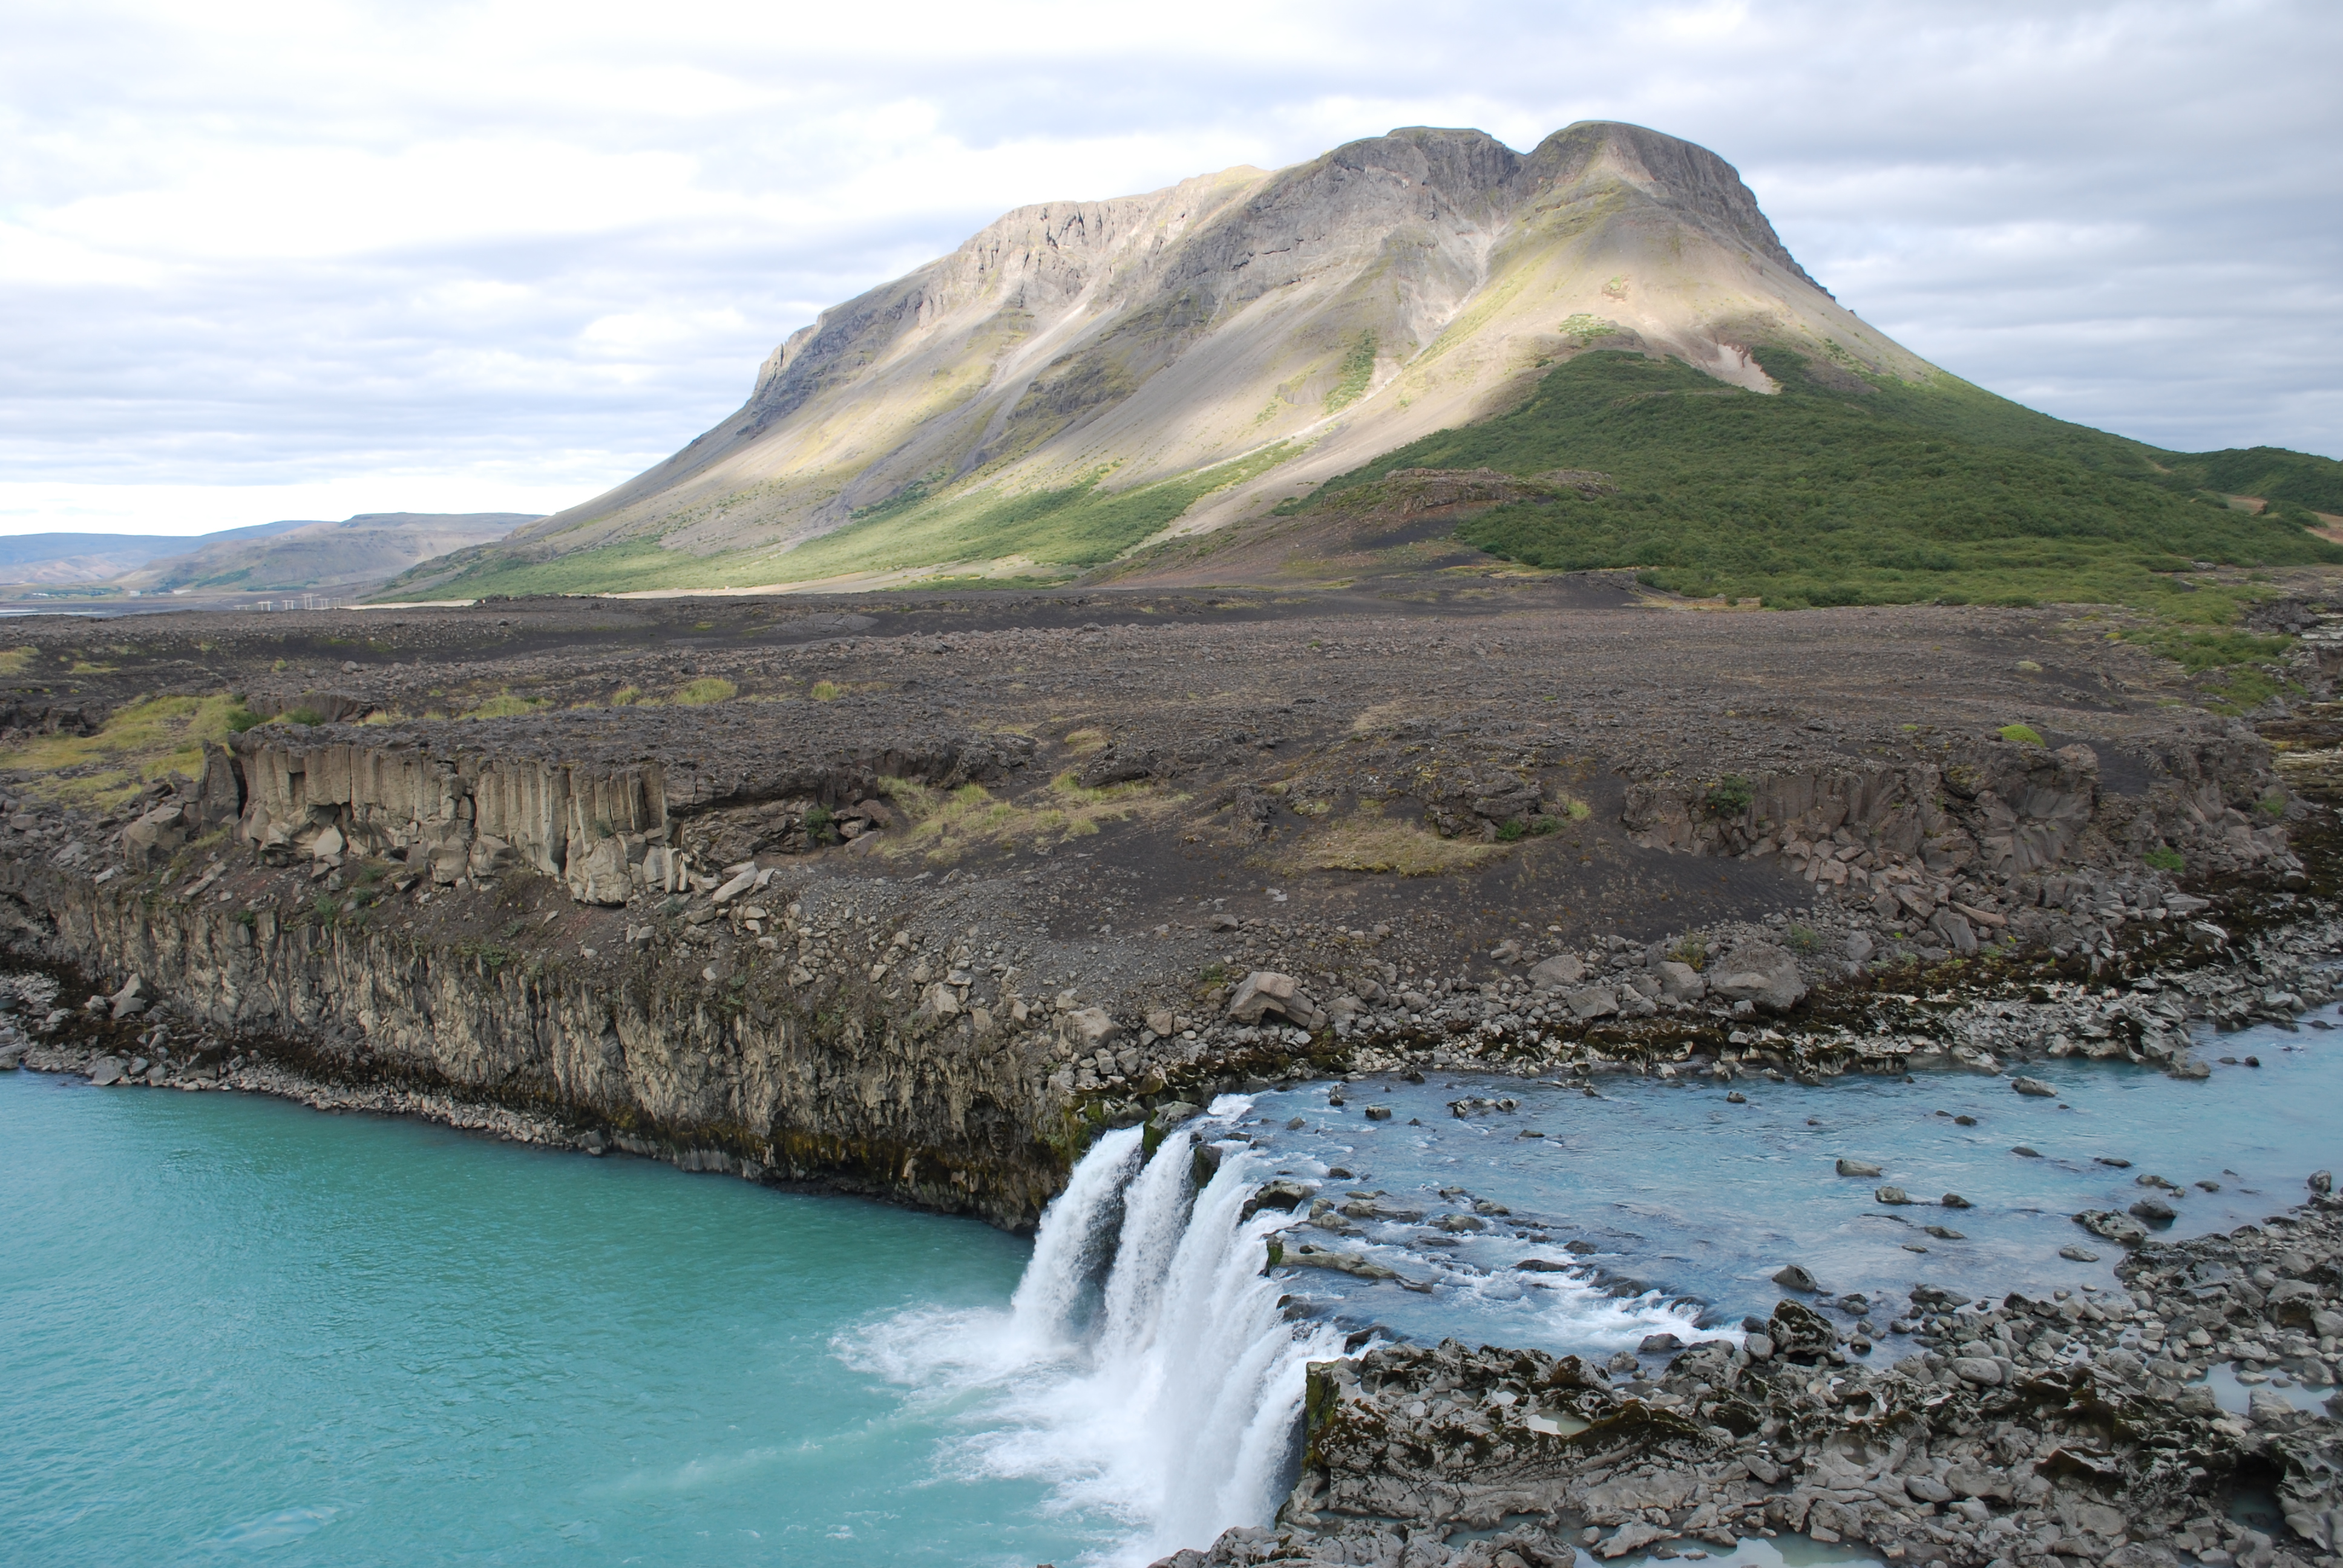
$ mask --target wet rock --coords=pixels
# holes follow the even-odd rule
[[[1973,1208],[1974,1204],[1957,1192],[1946,1192],[1940,1200],[1941,1206],[1947,1209],[1963,1210]]]
[[[1835,1169],[1838,1175],[1843,1177],[1876,1178],[1882,1174],[1882,1168],[1875,1164],[1843,1157],[1837,1160]]]
[[[2107,1211],[2084,1211],[2073,1216],[2074,1221],[2102,1239],[2127,1247],[2137,1246],[2147,1237],[2147,1228],[2135,1218]]]
[[[1835,1347],[1837,1337],[1835,1328],[1815,1310],[1802,1303],[1785,1300],[1776,1303],[1767,1321],[1766,1332],[1776,1355],[1800,1359],[1812,1359],[1825,1356]]]
[[[1883,1185],[1875,1191],[1875,1200],[1883,1205],[1896,1206],[1909,1205],[1913,1201],[1904,1189],[1892,1185]]]
[[[1594,1554],[1607,1561],[1622,1557],[1632,1552],[1641,1551],[1657,1543],[1676,1538],[1676,1533],[1652,1525],[1639,1520],[1621,1526],[1593,1547]]]
[[[2016,1093],[2032,1097],[2055,1098],[2058,1091],[2044,1081],[2026,1076],[2019,1076],[2012,1081],[2012,1088]]]
[[[1953,1372],[1964,1381],[1983,1387],[1998,1386],[2004,1380],[2002,1370],[1996,1362],[1989,1359],[1975,1357],[1962,1357],[1954,1359],[1951,1364]]]
[[[1248,1220],[1263,1209],[1290,1211],[1309,1201],[1318,1191],[1317,1185],[1289,1178],[1278,1178],[1263,1184],[1250,1196],[1243,1206],[1242,1216]]]
[[[2170,1203],[2160,1198],[2147,1197],[2129,1205],[2128,1212],[2131,1216],[2154,1225],[2167,1225],[2177,1218],[2177,1211]]]
[[[2058,1254],[2061,1258],[2068,1261],[2087,1263],[2099,1261],[2102,1255],[2078,1245],[2069,1244],[2061,1248]]]
[[[1167,1132],[1200,1113],[1202,1108],[1192,1102],[1182,1101],[1172,1101],[1158,1106],[1150,1117],[1147,1124],[1150,1129],[1159,1133]]]
[[[1303,1243],[1282,1251],[1282,1261],[1284,1265],[1322,1269],[1372,1281],[1397,1281],[1400,1277],[1395,1271],[1357,1253]]]
[[[1821,1288],[1810,1272],[1801,1266],[1792,1262],[1771,1275],[1773,1281],[1785,1289],[1809,1293],[1817,1292]]]

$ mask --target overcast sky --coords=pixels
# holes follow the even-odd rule
[[[2182,450],[2268,442],[2343,456],[2343,5],[2325,3],[1501,4],[132,4],[0,0],[0,533],[66,528],[171,533],[365,510],[557,510],[657,461],[739,404],[769,348],[821,308],[949,249],[1003,209],[1034,200],[1129,194],[1240,162],[1276,167],[1399,125],[1477,126],[1523,150],[1574,119],[1625,118],[1704,144],[1735,165],[1805,268],[1870,321],[1936,363],[2040,409]]]

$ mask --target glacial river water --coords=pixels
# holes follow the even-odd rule
[[[1598,1091],[1442,1075],[1423,1085],[1355,1083],[1334,1108],[1323,1084],[1225,1101],[1149,1159],[1135,1130],[1101,1139],[1031,1243],[969,1221],[481,1141],[439,1129],[227,1095],[115,1089],[18,1071],[0,1082],[0,1563],[346,1563],[398,1562],[867,1564],[1137,1562],[1266,1513],[1284,1487],[1304,1364],[1375,1322],[1413,1333],[1605,1352],[1771,1306],[1770,1271],[1798,1261],[1835,1290],[2106,1283],[2116,1254],[2066,1215],[2137,1201],[2144,1173],[2178,1183],[2177,1234],[2257,1220],[2298,1200],[2303,1176],[2343,1155],[2343,1031],[2224,1036],[2206,1054],[2260,1058],[2184,1084],[2124,1067],[2053,1064],[2058,1100],[2027,1100],[1981,1076],[1742,1086],[1750,1104],[1727,1105],[1724,1088],[1606,1076]],[[1284,1171],[1421,1218],[1358,1220],[1359,1234],[1288,1233],[1379,1260],[1421,1290],[1312,1269],[1261,1273],[1269,1232],[1294,1217],[1242,1211],[1254,1184]],[[1974,1208],[1880,1206],[1872,1189],[1892,1181],[1920,1200],[1958,1191]],[[1222,1173],[1195,1191],[1196,1143],[1219,1142]],[[1514,1109],[1455,1118],[1450,1100],[1513,1098]],[[1513,1267],[1530,1257],[1602,1270],[1595,1278]],[[1876,1181],[1832,1174],[1841,1154],[1881,1163]],[[2096,1265],[2057,1257],[2076,1242],[2103,1254]]]

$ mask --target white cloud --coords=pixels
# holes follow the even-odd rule
[[[892,7],[487,4],[18,4],[0,82],[0,528],[171,527],[408,508],[427,492],[453,509],[542,509],[581,498],[669,452],[737,405],[765,353],[818,309],[945,250],[1005,207],[1038,200],[1129,193],[1242,161],[1274,167],[1399,124],[1477,124],[1522,148],[1575,118],[1625,117],[1703,142],[1738,165],[1808,270],[1924,356],[2059,414],[2186,448],[2265,439],[2343,453],[2343,171],[2328,66],[2343,54],[2343,11],[2280,0],[2052,4],[1966,0],[1867,7],[1782,0],[1671,5],[1299,3],[1141,7],[1027,3]]]

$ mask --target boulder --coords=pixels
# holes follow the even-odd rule
[[[104,1056],[92,1062],[88,1081],[98,1086],[106,1086],[119,1082],[124,1079],[126,1064],[120,1057]]]
[[[2003,1381],[2002,1370],[1995,1361],[1980,1357],[1963,1357],[1953,1360],[1952,1369],[1956,1375],[1964,1381],[1983,1387],[1998,1386]]]
[[[143,994],[144,986],[143,978],[135,974],[127,979],[123,986],[106,1000],[110,1005],[110,1017],[117,1020],[134,1016],[145,1010],[148,1004]]]
[[[1563,953],[1544,960],[1528,970],[1528,979],[1531,984],[1540,989],[1552,990],[1575,985],[1585,976],[1585,965],[1575,954]]]
[[[1875,1164],[1843,1157],[1837,1160],[1835,1169],[1838,1175],[1843,1177],[1876,1178],[1882,1174],[1882,1168]]]
[[[1307,994],[1292,977],[1272,971],[1249,972],[1232,995],[1226,1016],[1241,1023],[1256,1024],[1271,1014],[1302,1029],[1316,1029],[1324,1020]]]
[[[1730,1001],[1746,1001],[1778,1012],[1795,1006],[1807,991],[1798,970],[1795,958],[1786,950],[1769,942],[1753,941],[1743,944],[1720,963],[1707,981],[1707,991]]]
[[[1821,1288],[1810,1272],[1799,1265],[1793,1263],[1785,1266],[1772,1276],[1773,1281],[1785,1289],[1809,1293],[1816,1292]]]
[[[1070,1010],[1063,1018],[1064,1033],[1071,1044],[1082,1050],[1093,1050],[1121,1033],[1121,1028],[1102,1007],[1091,1007]],[[931,989],[950,994],[942,986]]]
[[[1892,1185],[1883,1185],[1875,1191],[1875,1200],[1883,1205],[1896,1206],[1908,1205],[1913,1201],[1904,1189]]]
[[[2019,1094],[2033,1097],[2055,1098],[2057,1092],[2054,1086],[2035,1078],[2021,1076],[2012,1081],[2012,1089]]]
[[[1788,1358],[1818,1359],[1835,1348],[1838,1338],[1832,1323],[1814,1309],[1797,1302],[1784,1300],[1775,1304],[1765,1328],[1765,1337],[1771,1342],[1774,1352]]]
[[[1681,962],[1668,960],[1657,965],[1654,972],[1661,988],[1661,995],[1664,1000],[1681,1002],[1697,1001],[1706,991],[1706,982],[1699,972]]]
[[[610,908],[625,904],[632,890],[625,843],[617,837],[605,837],[585,846],[572,847],[565,869],[565,879],[574,901]]]
[[[1610,987],[1586,987],[1566,992],[1564,999],[1577,1020],[1584,1021],[1615,1015],[1620,1010],[1617,992]]]
[[[187,840],[186,813],[176,805],[158,805],[124,828],[120,842],[125,858],[134,868],[143,869],[166,859]]]

